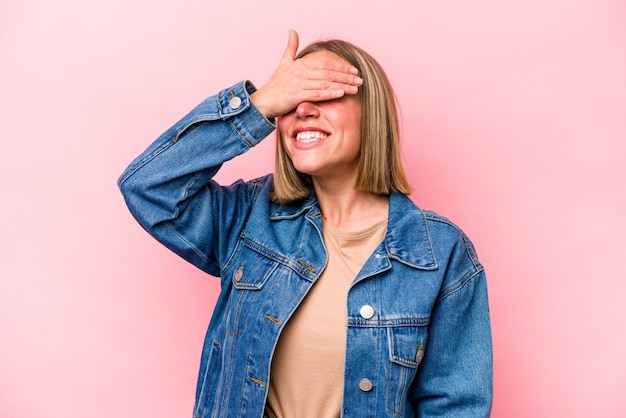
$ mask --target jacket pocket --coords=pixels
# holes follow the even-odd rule
[[[257,315],[257,307],[264,296],[262,292],[269,279],[275,274],[280,265],[278,261],[252,249],[244,245],[242,252],[231,273],[232,292],[229,299],[228,306],[227,331],[230,336],[239,336],[245,332],[247,322],[254,319],[248,318],[250,314]]]
[[[387,328],[387,332],[389,352],[389,359],[387,381],[387,391],[386,400],[388,409],[398,416],[405,416],[406,410],[410,405],[409,395],[408,391],[412,384],[424,355],[427,341],[428,331],[427,327],[428,321],[427,319],[417,321],[421,325],[401,326],[392,326]]]
[[[244,245],[241,255],[236,265],[237,267],[232,274],[231,278],[233,286],[237,289],[244,290],[261,290],[267,281],[279,264],[277,261],[248,247]]]
[[[208,354],[208,358],[205,364],[201,364],[201,372],[202,380],[198,382],[197,402],[194,414],[194,418],[199,418],[208,417],[211,412],[215,410],[216,392],[216,388],[217,378],[220,374],[218,367],[220,362],[221,348],[220,344],[216,341],[212,341],[210,348],[204,347],[203,359]]]

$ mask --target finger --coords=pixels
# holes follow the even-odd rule
[[[358,75],[358,69],[349,63],[343,60],[329,59],[324,59],[317,57],[313,55],[306,55],[299,60],[310,70],[324,70],[336,72],[346,73],[354,75]]]
[[[289,36],[287,45],[282,58],[283,60],[294,61],[297,54],[297,50],[299,45],[299,37],[296,31],[290,28],[289,32]]]
[[[347,73],[343,71],[335,70],[331,70],[321,69],[313,70],[309,69],[307,72],[307,80],[314,82],[325,82],[342,84],[354,86],[359,86],[363,84],[363,79],[351,73]]]
[[[306,95],[304,95],[302,102],[322,102],[341,98],[348,92],[344,89],[338,88],[339,89],[334,89],[314,90],[308,91]]]
[[[344,94],[357,94],[359,90],[359,86],[355,85],[343,83],[326,81],[310,81],[302,86],[302,93],[310,96],[312,95],[316,97],[321,93],[326,94],[327,91],[331,96],[337,94],[341,91],[340,97]]]
[[[331,71],[337,72],[348,73],[355,75],[359,74],[358,73],[358,69],[350,64],[342,62],[334,61],[329,60],[322,63],[324,69]]]

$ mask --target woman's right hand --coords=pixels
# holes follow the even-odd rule
[[[330,100],[339,98],[346,94],[356,94],[363,80],[358,75],[358,70],[350,64],[320,59],[307,55],[305,59],[296,59],[299,41],[297,31],[290,30],[288,44],[280,61],[277,68],[267,82],[251,95],[252,100],[261,113],[268,118],[278,117],[294,109],[302,102],[314,102]]]

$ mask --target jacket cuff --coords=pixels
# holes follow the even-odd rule
[[[262,114],[254,104],[250,96],[257,89],[249,79],[236,84],[229,88],[222,90],[218,95],[218,100],[219,114],[221,119],[230,121],[239,131],[253,145],[259,142],[273,131],[276,127],[275,119],[269,119]]]

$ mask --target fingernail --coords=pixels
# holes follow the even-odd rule
[[[356,77],[354,80],[354,84],[361,85],[363,84],[363,79],[359,77]]]
[[[350,67],[350,72],[355,75],[359,74],[358,73],[358,69],[354,67],[352,67],[351,69]]]

